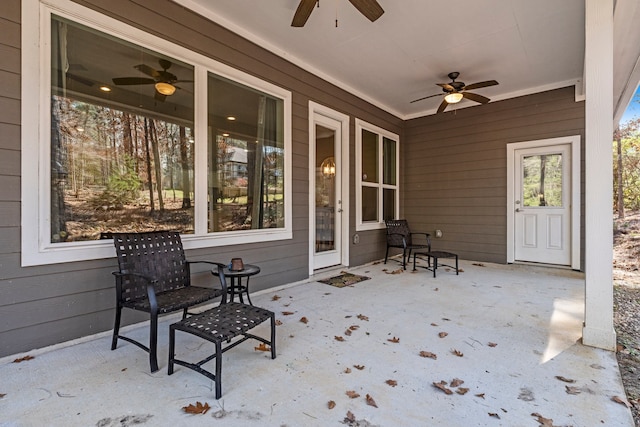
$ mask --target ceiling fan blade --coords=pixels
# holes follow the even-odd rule
[[[488,80],[490,81],[485,81],[472,84],[468,85],[464,87],[464,90],[470,90],[487,87],[496,85],[500,84],[497,81],[493,80]]]
[[[462,92],[463,97],[479,103],[484,104],[488,103],[491,100],[488,98],[474,93],[466,92]]]
[[[379,18],[384,14],[384,10],[376,0],[349,0],[354,7],[367,18],[372,22],[376,21]]]
[[[445,83],[437,83],[435,84],[443,88],[448,91],[455,91],[456,89],[451,84]]]
[[[430,97],[442,96],[442,94],[433,94],[435,95],[431,95],[424,97],[411,101],[409,102],[412,103],[413,103],[424,100],[425,99],[432,98]]]
[[[444,98],[442,102],[440,105],[437,110],[436,114],[441,113],[445,110],[448,105],[448,103]]]
[[[140,65],[135,65],[134,68],[135,68],[143,73],[155,78],[161,77],[160,76],[160,72],[145,64],[138,64]]]
[[[136,77],[122,77],[120,78],[113,78],[112,80],[114,84],[119,85],[133,85],[150,84],[154,84],[155,80],[150,78]]]
[[[303,27],[306,23],[312,12],[314,7],[316,6],[318,0],[301,0],[294,15],[291,25],[293,27]]]

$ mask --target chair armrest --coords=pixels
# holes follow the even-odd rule
[[[223,263],[208,261],[187,261],[187,264],[202,263],[213,265],[217,266],[217,271],[211,270],[212,275],[218,276],[221,284],[222,289],[222,293],[221,304],[226,304],[227,290],[226,275],[225,277],[223,269],[227,266]]]
[[[158,281],[158,280],[150,276],[135,272],[127,271],[115,271],[111,273],[117,278],[121,280],[125,277],[130,276],[137,277],[142,279],[147,282],[146,288],[147,290],[147,296],[149,300],[150,307],[151,313],[158,313],[158,307],[156,295],[154,286]],[[122,292],[121,285],[117,284],[118,292]]]
[[[423,236],[427,243],[429,251],[431,250],[430,233],[422,232],[410,232],[411,236],[415,235],[419,235]]]

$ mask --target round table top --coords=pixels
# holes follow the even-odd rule
[[[255,275],[260,273],[260,267],[254,265],[248,264],[244,264],[244,269],[240,270],[229,270],[228,266],[223,269],[223,272],[226,277],[246,277]],[[212,272],[217,275],[217,270],[213,270]]]

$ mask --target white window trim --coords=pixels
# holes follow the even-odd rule
[[[196,142],[194,166],[195,186],[195,235],[183,235],[184,248],[189,249],[292,239],[292,193],[291,92],[216,61],[67,0],[22,0],[22,56],[21,118],[21,203],[22,267],[115,257],[115,252],[111,241],[70,242],[51,244],[50,239],[50,128],[50,35],[51,13],[64,17],[136,44],[171,56],[194,66],[195,88],[195,136]],[[207,71],[269,94],[284,101],[285,199],[285,228],[207,233],[207,205],[198,201],[207,199],[207,124],[206,115]]]
[[[382,217],[383,211],[383,189],[388,188],[395,189],[395,210],[394,217],[398,218],[399,212],[399,195],[400,191],[399,174],[399,150],[400,140],[398,135],[377,126],[356,118],[355,122],[356,130],[356,231],[361,231],[381,229],[385,228],[385,224]],[[363,183],[362,178],[362,130],[366,130],[378,134],[378,168],[380,177],[378,183]],[[383,184],[383,137],[396,141],[396,185],[391,185]],[[378,221],[362,222],[362,185],[378,188],[379,193],[378,200]]]

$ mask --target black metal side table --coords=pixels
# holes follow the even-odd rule
[[[259,266],[248,264],[244,264],[244,268],[241,270],[231,270],[227,267],[224,268],[223,272],[226,278],[230,278],[229,289],[230,298],[229,302],[233,302],[236,294],[238,295],[241,303],[244,303],[243,297],[242,293],[246,293],[249,304],[253,305],[249,295],[249,281],[250,277],[258,274],[261,271]],[[217,276],[217,270],[213,270],[212,273]],[[243,285],[242,281],[243,277],[245,280]]]

